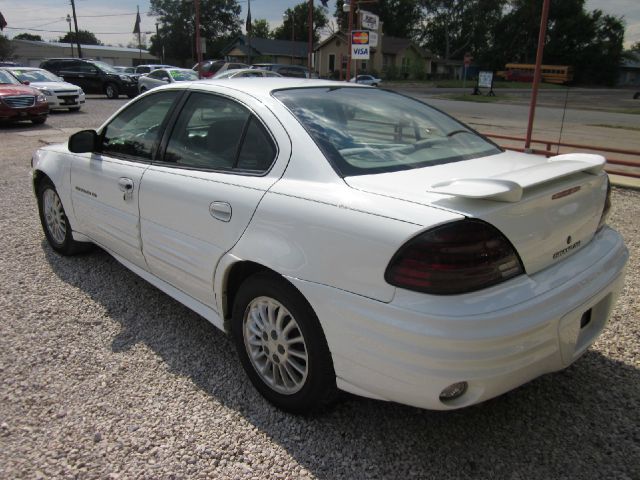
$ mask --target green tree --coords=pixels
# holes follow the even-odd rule
[[[267,38],[267,39],[272,37],[272,33],[271,33],[268,21],[265,19],[257,19],[252,21],[252,25],[251,36],[255,38]]]
[[[640,41],[637,42],[631,46],[629,50],[633,51],[640,52]]]
[[[305,1],[285,11],[283,24],[273,32],[273,38],[284,40],[292,40],[292,17],[293,19],[294,34],[293,36],[295,41],[308,41],[308,2]],[[319,42],[319,31],[328,25],[328,21],[324,8],[314,6],[313,13],[313,42]]]
[[[14,40],[22,40],[39,41],[43,41],[42,37],[39,35],[35,35],[27,33],[22,33],[13,37]]]
[[[13,58],[14,48],[9,39],[5,35],[0,35],[0,60],[8,60]]]
[[[378,0],[377,3],[364,4],[360,7],[364,10],[369,11],[379,16],[384,34],[391,36],[403,38],[414,38],[419,34],[421,27],[421,22],[423,17],[422,2],[419,0]],[[345,33],[348,29],[348,25],[349,11],[344,12],[343,7],[345,4],[345,0],[337,0],[334,12],[334,17],[339,29]],[[354,10],[353,29],[359,28],[357,15]]]
[[[151,36],[150,52],[159,58],[164,48],[164,56],[184,66],[191,66],[196,57],[195,53],[194,26],[194,7],[192,2],[186,2],[182,0],[151,0],[149,15],[156,16],[160,23],[158,35]],[[239,16],[241,8],[236,0],[200,0],[200,29],[201,37],[206,39],[207,52],[205,57],[210,58],[219,57],[221,49],[235,36],[240,34],[241,20]]]
[[[466,52],[471,52],[477,62],[481,62],[488,56],[488,52],[492,50],[496,25],[501,21],[506,0],[422,0],[422,4],[424,8],[424,23],[419,38],[424,46],[445,59],[461,59]]]
[[[62,37],[60,37],[58,41],[61,43],[76,43],[79,41],[80,44],[91,45],[103,45],[92,32],[85,30],[79,30],[76,37],[75,32],[68,32]]]

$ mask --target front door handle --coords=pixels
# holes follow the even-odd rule
[[[125,201],[132,198],[133,193],[134,189],[134,183],[132,179],[126,177],[122,177],[118,179],[118,184],[120,191],[124,192],[123,199]]]
[[[212,217],[221,221],[226,222],[230,222],[232,215],[232,208],[229,203],[217,201],[210,204],[209,211]]]

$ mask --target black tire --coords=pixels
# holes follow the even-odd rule
[[[119,93],[118,86],[114,83],[107,83],[104,88],[105,95],[106,95],[108,99],[116,99],[119,97]]]
[[[144,87],[140,87],[140,94],[141,94],[147,91],[147,88],[143,86]]]
[[[323,332],[315,312],[299,291],[284,279],[272,273],[265,272],[250,276],[240,287],[234,301],[231,329],[239,356],[244,369],[255,388],[269,401],[282,410],[293,413],[310,413],[328,405],[336,396],[337,392],[335,376],[330,352]],[[245,324],[248,319],[251,305],[264,300],[272,301],[284,307],[290,315],[283,315],[283,328],[275,335],[270,326],[267,331],[271,330],[271,337],[253,336],[253,350],[262,353],[268,365],[276,365],[295,374],[298,370],[291,370],[292,360],[298,365],[305,363],[306,376],[298,379],[297,391],[290,393],[281,393],[264,378],[270,374],[259,373],[250,357],[249,346],[250,342],[245,342]],[[305,352],[308,361],[303,362],[290,352]],[[273,378],[278,377],[284,385],[279,388],[288,388],[281,373],[277,376],[274,369]],[[267,344],[282,343],[270,353]],[[301,337],[304,341],[291,343],[286,341]],[[295,326],[285,333],[292,320]],[[264,345],[256,346],[255,341],[262,342],[264,337]],[[294,385],[293,376],[289,375],[288,379]],[[282,344],[287,344],[287,351],[283,348]]]
[[[80,108],[82,107],[71,107],[67,110],[69,110],[69,112],[76,112],[80,111]]]
[[[640,98],[640,92],[636,92],[633,97],[635,99],[636,99]]]
[[[138,94],[136,93],[131,93],[126,96],[130,99],[131,99],[135,98]]]
[[[57,252],[63,255],[72,255],[89,250],[93,244],[75,241],[72,236],[72,230],[57,192],[51,181],[47,179],[44,179],[39,183],[37,197],[39,214],[43,230],[50,246]],[[57,232],[48,224],[47,217],[47,212],[45,212],[45,195],[48,195],[59,203],[59,207],[57,215],[59,220],[64,228]],[[54,214],[49,211],[49,215]]]
[[[45,123],[47,117],[46,116],[44,117],[40,117],[31,119],[31,122],[36,125],[43,124]]]

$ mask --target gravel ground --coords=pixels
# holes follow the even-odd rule
[[[102,251],[71,258],[59,257],[47,246],[38,221],[36,206],[29,184],[29,157],[40,141],[34,136],[18,136],[23,129],[0,130],[0,289],[0,478],[150,478],[280,478],[359,479],[363,478],[640,479],[640,365],[639,314],[640,192],[614,189],[611,223],[623,233],[631,253],[626,285],[607,330],[583,358],[563,372],[544,376],[506,395],[460,412],[431,412],[347,395],[331,410],[313,417],[297,417],[275,410],[258,395],[244,375],[230,339],[198,316],[134,275]]]

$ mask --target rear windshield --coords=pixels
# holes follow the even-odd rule
[[[289,109],[305,128],[341,176],[349,176],[398,171],[471,159],[500,153],[500,149],[474,132],[466,126],[443,113],[420,102],[398,94],[374,88],[354,88],[338,86],[279,90],[273,94]]]

